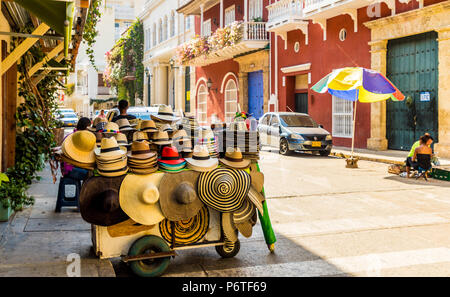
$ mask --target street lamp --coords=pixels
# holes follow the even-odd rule
[[[148,106],[151,106],[151,79],[153,76],[150,72],[148,67],[145,68],[145,73],[147,77],[148,90],[147,94],[148,102]]]
[[[212,89],[212,84],[213,84],[210,78],[208,78],[208,80],[206,84],[208,89],[208,92],[212,90],[210,89],[214,90],[217,94],[217,88],[214,88]]]
[[[172,57],[169,61],[170,68],[173,69],[178,69],[179,67],[178,66],[174,66],[175,64],[175,62],[173,58]]]

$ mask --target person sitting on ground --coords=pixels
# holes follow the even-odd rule
[[[61,172],[63,176],[83,181],[88,177],[88,170],[81,168],[76,167],[68,163],[62,161],[61,166]],[[86,117],[82,117],[78,122],[77,126],[71,134],[76,132],[77,131],[87,130],[87,127],[89,127],[91,123],[90,119]]]
[[[118,106],[118,107],[120,114],[116,116],[115,115],[111,122],[115,122],[120,119],[124,119],[131,120],[136,119],[136,117],[132,115],[127,114],[127,109],[128,111],[129,104],[127,100],[120,100]]]
[[[433,141],[432,137],[427,133],[421,137],[419,141],[419,146],[415,148],[412,159],[411,160],[412,167],[417,170],[418,164],[417,155],[419,154],[426,155],[430,155],[430,159],[432,158],[433,154],[433,150],[431,149],[431,145]],[[409,171],[408,173],[408,179],[410,176]]]
[[[410,175],[411,167],[414,167],[418,165],[414,163],[413,162],[413,158],[416,147],[417,148],[421,145],[420,143],[420,139],[413,144],[405,162],[406,162],[406,168],[407,176],[409,177]],[[433,142],[433,139],[429,133],[426,133],[422,136],[429,136]]]

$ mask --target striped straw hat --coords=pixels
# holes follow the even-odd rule
[[[174,237],[175,245],[185,245],[194,243],[202,239],[206,234],[209,228],[209,212],[207,207],[203,206],[197,214],[193,217],[187,220],[178,221],[174,222],[166,219],[162,221],[159,225],[160,232],[163,238],[169,243],[173,243],[173,235]],[[172,230],[172,222],[174,226],[174,230]]]
[[[249,174],[242,170],[238,170],[227,168],[218,168],[211,171],[202,173],[199,178],[198,185],[198,190],[199,198],[207,205],[220,212],[233,212],[239,209],[242,205],[249,192],[251,181]]]

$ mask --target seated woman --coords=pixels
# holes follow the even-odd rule
[[[415,150],[421,145],[420,139],[414,143],[409,153],[405,162],[406,164],[406,168],[407,176],[410,177],[410,173],[412,167],[413,169],[417,167],[417,165],[413,160]],[[433,142],[433,139],[429,133],[426,133],[422,136],[428,136],[432,140],[431,143]]]
[[[430,161],[433,154],[431,147],[430,147],[433,141],[433,140],[430,135],[426,135],[421,136],[420,139],[420,145],[414,150],[414,154],[412,158],[412,162],[415,166],[414,165],[415,169],[417,169],[419,165],[418,155],[430,155]],[[425,168],[423,169],[427,169],[429,168]],[[410,177],[409,175],[408,173],[408,177]]]

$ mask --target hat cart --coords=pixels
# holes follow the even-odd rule
[[[258,148],[259,133],[233,130],[216,134],[211,131],[202,130],[190,157],[182,158],[172,138],[180,141],[181,147],[194,140],[195,120],[188,119],[183,126],[193,128],[189,133],[181,129],[174,129],[169,137],[168,130],[172,127],[157,122],[158,119],[173,120],[172,110],[162,110],[161,117],[155,116],[154,121],[139,122],[137,129],[125,119],[118,124],[109,122],[96,131],[102,131],[104,138],[94,136],[91,132],[77,131],[62,148],[68,152],[77,147],[81,147],[73,157],[75,166],[95,167],[97,174],[84,181],[80,195],[80,210],[82,218],[91,224],[91,238],[95,255],[102,259],[121,258],[136,275],[146,277],[159,276],[167,269],[170,259],[175,257],[180,250],[213,247],[222,258],[236,257],[240,249],[239,233],[248,239],[259,217],[265,240],[269,250],[273,252],[276,239],[271,225],[263,190],[264,178],[258,166],[259,150],[251,151],[249,146]],[[133,143],[129,144],[125,135],[117,134],[120,127],[122,131],[133,132]],[[152,144],[161,146],[161,152],[157,153],[150,147],[146,132],[150,132]],[[81,156],[85,156],[86,165],[75,160]],[[217,142],[226,143],[228,147],[218,147]],[[244,142],[237,141],[243,136]]]

